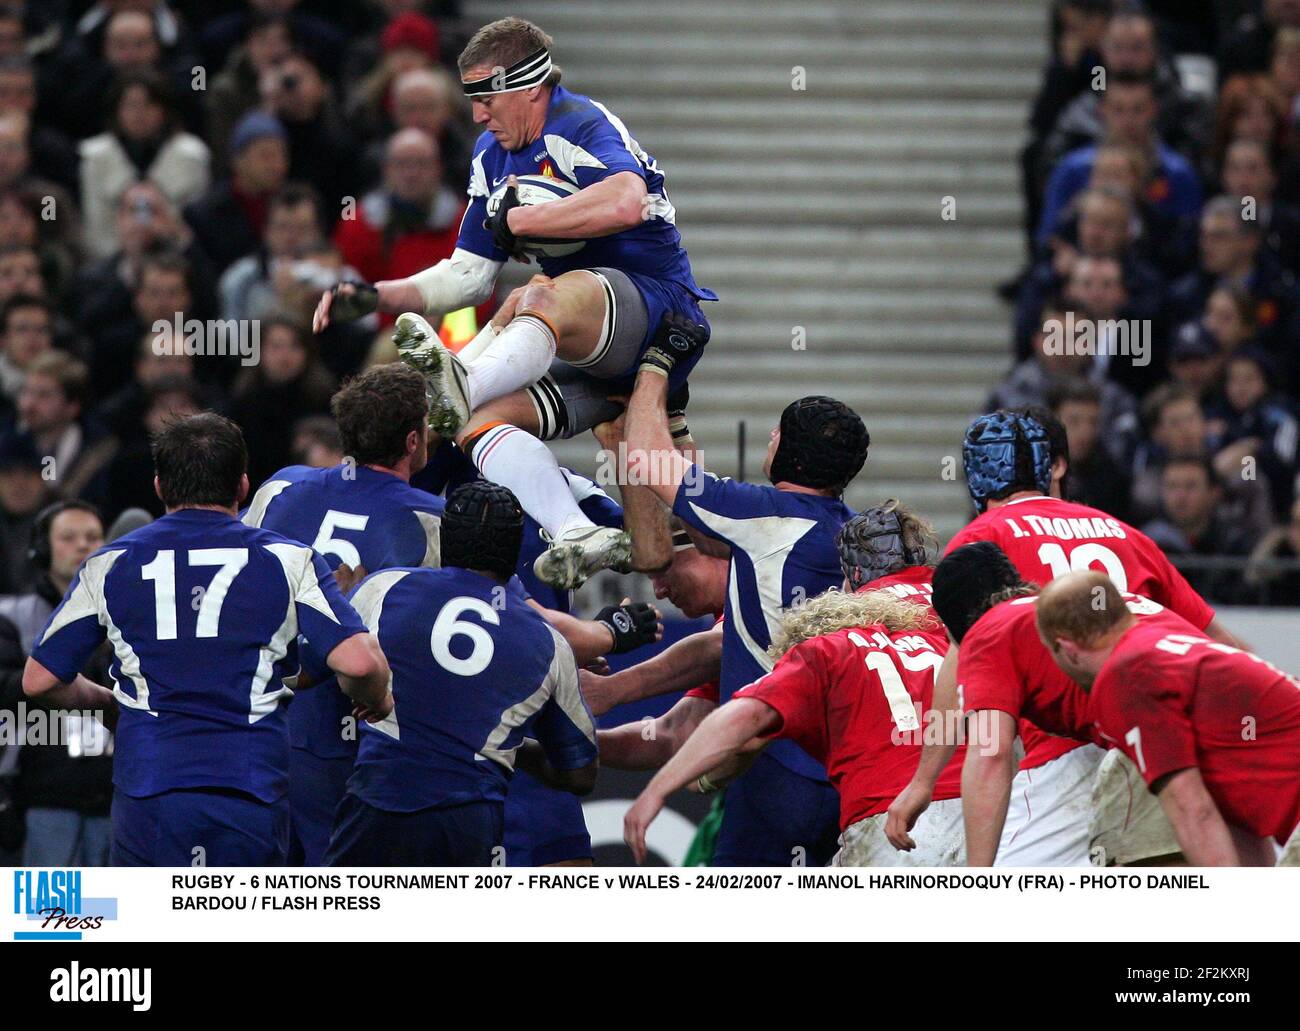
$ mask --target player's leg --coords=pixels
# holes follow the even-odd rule
[[[291,818],[291,842],[287,865],[313,867],[322,865],[323,857],[328,846],[338,804],[346,793],[346,783],[353,770],[354,760],[350,758],[322,758],[300,748],[292,748],[290,754],[289,798]]]
[[[481,349],[472,344],[477,353],[469,363],[443,348],[429,323],[420,315],[406,312],[398,318],[394,338],[403,359],[429,376],[432,392],[430,425],[441,433],[455,433],[485,404],[537,382],[556,358],[580,365],[600,362],[614,334],[612,287],[605,276],[595,271],[576,270],[552,279],[538,276],[507,300],[515,308],[508,324]]]
[[[714,866],[823,866],[837,851],[839,795],[831,785],[794,773],[769,754],[762,754],[748,771],[727,787],[723,816],[713,860]]]
[[[1277,866],[1300,867],[1300,824],[1288,839],[1277,862]]]
[[[285,864],[289,845],[289,805],[286,797],[269,804],[235,791],[173,790],[159,796],[157,851],[154,865],[175,866],[195,865],[197,859],[207,866],[280,866]]]
[[[1013,780],[1010,801],[995,865],[1001,867],[1056,866],[1090,866],[1089,845],[1093,787],[1104,750],[1087,744],[1033,769],[1018,772]]]

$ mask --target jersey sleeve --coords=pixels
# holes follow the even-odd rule
[[[1136,765],[1148,786],[1170,773],[1197,766],[1195,737],[1190,710],[1190,693],[1180,688],[1176,679],[1177,671],[1143,657],[1122,664],[1110,673],[1110,685],[1104,710],[1108,717],[1103,728]]]
[[[353,635],[366,632],[366,628],[355,610],[342,594],[328,565],[322,557],[307,549],[302,549],[311,557],[303,563],[295,589],[294,600],[300,634],[310,642],[310,650],[323,658],[329,655],[337,645]]]
[[[591,117],[579,126],[567,147],[548,144],[548,148],[560,163],[570,166],[562,169],[574,179],[581,189],[618,173],[630,171],[644,178],[644,168],[631,150],[630,141],[616,125],[606,117]]]
[[[1143,534],[1141,541],[1147,561],[1151,564],[1156,580],[1162,587],[1162,597],[1152,598],[1186,620],[1198,629],[1204,630],[1214,618],[1215,611],[1188,582],[1181,572],[1177,569],[1158,545]]]
[[[767,489],[760,486],[717,477],[693,464],[687,471],[674,499],[673,512],[686,523],[710,537],[743,547],[743,542],[736,540],[734,531],[741,520],[772,514],[770,500],[767,495]]]
[[[716,705],[720,703],[720,683],[716,679],[699,685],[684,692],[684,697],[695,698],[709,701]]]
[[[101,619],[103,608],[103,580],[119,552],[92,556],[75,576],[59,606],[55,609],[33,648],[32,657],[63,683],[73,681],[106,636],[106,628]]]
[[[485,164],[487,152],[491,138],[485,133],[472,160],[467,192],[469,199],[460,227],[456,247],[496,262],[507,262],[511,256],[496,246],[490,231],[483,227],[487,216],[487,201],[491,191],[489,172]]]
[[[538,717],[535,729],[537,738],[553,768],[562,771],[578,769],[589,765],[597,759],[594,721],[580,690],[575,660],[568,643],[548,624],[554,645],[554,654],[547,678],[552,690]]]
[[[957,678],[962,715],[980,710],[996,710],[1005,712],[1018,719],[1022,714],[1024,700],[1018,677],[1013,667],[1012,657],[1005,646],[1005,630],[999,626],[999,633],[967,634],[959,650]]]
[[[779,660],[772,671],[753,683],[737,691],[734,696],[758,699],[773,708],[781,719],[781,725],[767,736],[792,739],[814,757],[824,757],[828,751],[828,733],[825,714],[825,698],[830,686],[830,675],[825,653],[828,644],[823,640],[811,639],[794,647]]]

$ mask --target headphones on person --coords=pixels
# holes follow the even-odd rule
[[[49,538],[54,520],[63,512],[72,510],[89,512],[102,522],[102,517],[98,508],[91,503],[75,499],[57,501],[46,506],[38,513],[33,524],[27,559],[38,569],[43,572],[48,572],[52,559],[52,551]]]

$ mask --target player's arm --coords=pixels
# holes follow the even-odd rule
[[[646,856],[645,840],[646,830],[662,808],[668,796],[718,766],[753,739],[774,730],[781,721],[776,709],[756,699],[735,698],[708,715],[673,757],[652,779],[624,817],[624,839],[640,864]]]
[[[334,647],[326,657],[326,663],[336,676],[341,690],[364,711],[364,717],[369,720],[382,719],[393,708],[389,684],[391,675],[389,666],[377,639],[369,631],[350,636]]]
[[[627,478],[632,482],[645,485],[671,510],[680,486],[686,478],[691,465],[687,458],[674,448],[667,418],[666,403],[669,388],[667,376],[643,369],[637,373],[634,389],[628,403],[626,425],[627,449]]]
[[[578,665],[584,665],[601,656],[624,653],[662,639],[663,627],[659,611],[647,603],[640,602],[634,603],[627,599],[617,606],[606,606],[591,620],[583,620],[561,611],[547,608],[529,597],[528,603],[540,613],[564,638],[572,650]]]
[[[506,215],[508,228],[518,237],[579,239],[590,239],[610,235],[635,227],[645,221],[647,190],[644,178],[636,172],[621,171],[593,183],[564,198],[545,204],[513,207]]]
[[[707,716],[717,708],[715,703],[703,698],[686,696],[682,698],[667,712],[656,718],[633,721],[611,729],[597,731],[597,738],[601,764],[607,767],[631,770],[657,769],[669,761]]]
[[[929,806],[938,778],[951,759],[957,745],[956,730],[962,724],[957,687],[958,645],[951,643],[942,663],[936,673],[931,705],[940,729],[937,741],[931,733],[926,734],[918,766],[909,784],[892,802],[888,811],[885,830],[888,839],[898,850],[909,851],[916,846],[909,832],[919,817]]]
[[[556,629],[550,629],[555,649],[544,686],[550,688],[551,693],[540,710],[535,725],[536,748],[522,749],[524,768],[552,787],[578,795],[588,794],[595,785],[599,763],[594,722],[580,691],[574,655]]]
[[[586,675],[581,678],[583,694],[594,715],[602,715],[618,705],[672,693],[717,679],[720,673],[722,646],[722,628],[720,624],[711,629],[687,636],[652,657],[609,676]]]
[[[1168,775],[1153,787],[1190,866],[1239,866],[1241,861],[1229,829],[1207,789],[1197,767],[1188,767]]]
[[[673,553],[670,526],[670,513],[647,486],[630,482],[620,484],[624,528],[632,537],[632,567],[634,571],[652,573],[666,569],[671,562]],[[607,455],[617,459],[620,444],[626,445],[624,434],[626,410],[615,419],[598,424],[592,431],[602,449]]]
[[[1205,628],[1204,633],[1215,641],[1246,651],[1251,651],[1250,645],[1225,627],[1216,614]]]
[[[524,740],[515,755],[515,768],[527,772],[548,786],[561,791],[580,796],[588,795],[594,788],[598,773],[598,762],[594,761],[573,769],[557,769],[547,757],[544,747],[536,740],[530,738]]]
[[[23,693],[29,698],[39,699],[41,703],[51,708],[91,710],[101,714],[106,726],[113,730],[118,712],[117,701],[111,690],[92,681],[80,674],[68,682],[63,681],[34,658],[28,657],[22,680]]]
[[[1016,771],[1014,744],[1017,733],[1016,720],[1009,714],[999,710],[986,709],[973,711],[968,718],[975,721],[976,730],[968,733],[967,749],[962,772],[961,793],[968,867],[991,867],[996,857],[1009,802],[1012,781]]]

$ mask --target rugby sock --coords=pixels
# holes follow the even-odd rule
[[[514,492],[524,510],[554,537],[571,527],[595,525],[579,508],[567,479],[548,447],[533,435],[511,424],[497,423],[487,426],[468,442],[470,458],[484,477],[507,487]]]
[[[540,315],[521,313],[507,325],[486,350],[467,366],[469,409],[474,411],[485,403],[531,385],[546,374],[555,355],[557,343],[556,336],[546,321]]]
[[[489,322],[478,332],[476,336],[457,352],[457,356],[466,367],[478,360],[501,332],[498,327]]]

